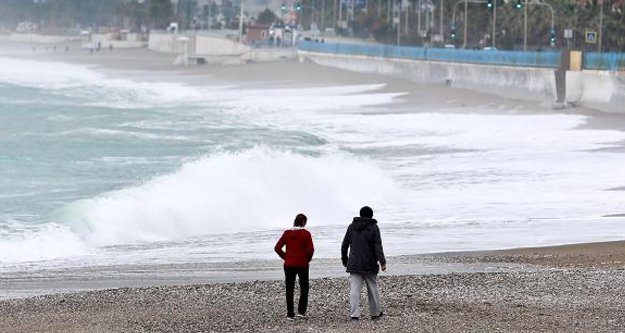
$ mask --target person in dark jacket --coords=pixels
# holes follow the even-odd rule
[[[294,291],[296,275],[299,279],[300,293],[297,317],[305,319],[307,318],[306,314],[308,302],[309,282],[309,264],[313,257],[314,249],[312,238],[310,232],[304,228],[308,218],[303,214],[298,214],[294,221],[294,227],[285,231],[274,247],[275,252],[284,260],[285,283],[286,291],[287,315],[287,320],[294,320],[295,316],[294,309]],[[283,251],[283,247],[286,247],[286,251]]]
[[[368,296],[370,315],[373,320],[379,319],[383,314],[380,304],[380,299],[377,281],[377,277],[380,267],[384,272],[386,269],[386,262],[383,250],[380,231],[377,225],[377,221],[373,218],[373,212],[370,207],[366,206],[361,208],[359,217],[354,217],[352,222],[349,226],[344,237],[341,248],[341,258],[347,272],[350,273],[350,317],[354,320],[358,320],[360,316],[360,295],[363,283],[366,284]]]

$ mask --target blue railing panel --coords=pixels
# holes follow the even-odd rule
[[[617,71],[621,71],[625,70],[625,54],[621,53],[605,53],[585,52],[583,62],[585,69],[602,70]]]
[[[357,55],[374,57],[408,59],[483,64],[509,66],[555,68],[559,67],[560,51],[546,51],[542,52],[528,51],[471,50],[438,48],[430,48],[373,44],[358,44],[322,43],[307,41],[301,41],[298,48],[306,51],[350,55]],[[625,53],[584,53],[584,69],[608,70],[612,71],[625,70]]]

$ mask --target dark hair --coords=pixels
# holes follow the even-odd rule
[[[307,217],[303,214],[299,213],[295,218],[294,222],[294,226],[298,227],[302,227],[306,224],[307,220]]]
[[[371,218],[373,217],[373,211],[370,207],[366,206],[365,206],[360,209],[360,217],[364,217]]]

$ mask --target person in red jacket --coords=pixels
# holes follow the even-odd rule
[[[294,320],[295,316],[294,309],[294,292],[296,275],[299,279],[300,293],[297,317],[303,318],[307,318],[306,313],[308,303],[309,281],[309,263],[312,259],[314,251],[313,241],[310,232],[304,228],[308,218],[303,214],[298,214],[295,219],[293,228],[286,230],[279,239],[274,248],[275,252],[284,260],[285,284],[286,290],[287,316],[287,320]],[[286,251],[282,250],[286,245]]]

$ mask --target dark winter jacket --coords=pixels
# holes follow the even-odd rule
[[[342,243],[341,250],[341,256],[343,263],[347,268],[347,272],[363,274],[375,273],[379,272],[378,261],[382,266],[386,266],[386,262],[383,250],[380,232],[375,219],[363,217],[355,217],[348,228]]]
[[[284,267],[293,267],[304,268],[309,267],[309,263],[312,259],[314,252],[314,247],[311,235],[309,231],[300,227],[295,227],[285,231],[274,247],[275,252],[284,260]],[[286,251],[282,251],[284,246],[286,246]]]

